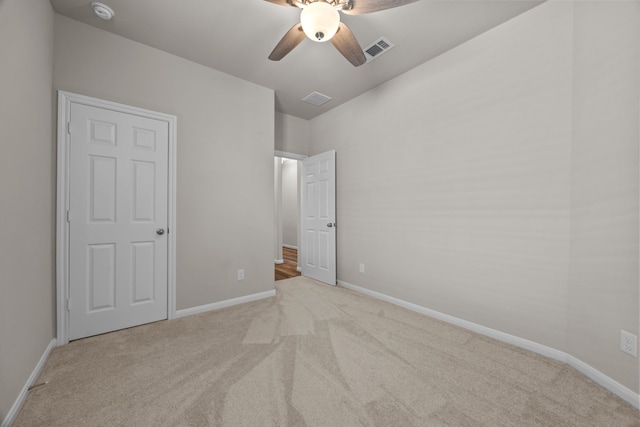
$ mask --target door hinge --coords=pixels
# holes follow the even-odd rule
[[[68,209],[66,212],[66,222],[69,223],[70,223],[70,212]]]
[[[71,124],[69,120],[67,123],[67,133],[70,134],[71,134]]]
[[[71,301],[72,300],[68,299],[66,301],[66,309],[67,311],[71,311]]]

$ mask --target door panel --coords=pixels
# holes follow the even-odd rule
[[[155,163],[150,162],[132,161],[133,173],[133,216],[132,220],[136,222],[153,222],[155,219],[155,202],[154,197],[156,193],[155,184],[156,180]]]
[[[111,157],[89,156],[90,166],[89,189],[89,196],[90,212],[89,221],[94,223],[97,222],[115,222],[116,198],[116,159]]]
[[[85,337],[167,318],[168,283],[167,268],[168,240],[166,234],[156,234],[157,229],[166,230],[168,218],[168,122],[86,105],[72,103],[70,108],[69,211],[69,339]]]
[[[89,302],[88,312],[102,311],[115,308],[115,244],[92,244],[87,246],[89,252],[88,267],[89,279],[86,283],[90,304]]]
[[[302,217],[302,246],[304,250],[301,254],[301,267],[303,275],[332,285],[336,285],[336,249],[335,206],[335,151],[331,151],[304,159],[302,163],[302,204],[303,208]]]
[[[132,283],[132,303],[137,303],[150,302],[154,300],[154,275],[155,253],[155,246],[153,242],[137,242],[132,244],[132,264],[133,268]]]

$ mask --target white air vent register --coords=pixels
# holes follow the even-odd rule
[[[379,39],[374,42],[364,50],[367,59],[367,63],[370,62],[381,55],[396,46],[395,44],[388,39],[384,37],[380,37]]]
[[[304,101],[311,104],[316,106],[320,106],[331,100],[333,98],[315,91],[310,94],[306,96],[303,100]]]

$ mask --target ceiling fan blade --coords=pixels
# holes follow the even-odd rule
[[[330,40],[331,42],[341,54],[355,66],[360,66],[366,62],[366,57],[354,35],[344,23],[340,22],[338,30],[334,36]]]
[[[353,15],[360,15],[398,7],[418,1],[419,0],[351,0],[352,7],[348,10],[342,10],[343,13]]]
[[[279,61],[298,45],[302,40],[306,37],[301,24],[297,23],[288,31],[278,43],[269,56],[269,59],[275,61]]]

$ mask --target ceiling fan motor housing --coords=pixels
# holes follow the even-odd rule
[[[300,17],[300,22],[304,32],[310,40],[321,42],[329,40],[337,32],[340,21],[339,12],[330,4],[325,1],[318,1],[308,4],[302,11]]]

